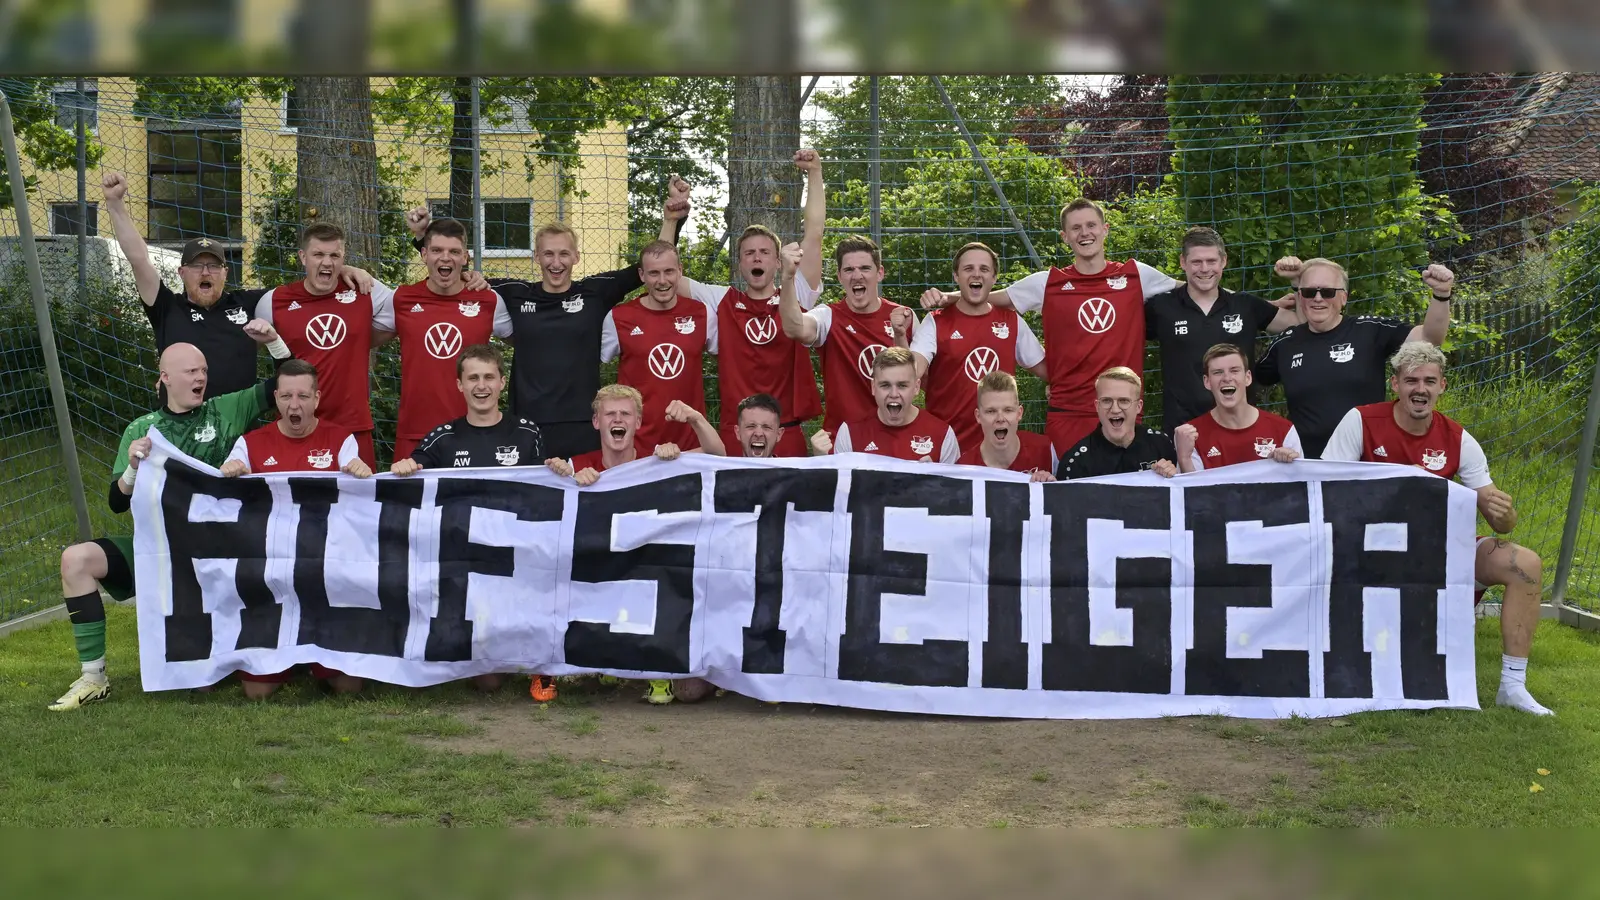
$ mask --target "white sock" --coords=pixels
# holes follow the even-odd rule
[[[1526,671],[1528,662],[1526,658],[1521,658],[1503,654],[1502,659],[1502,672],[1501,683],[1502,687],[1513,685],[1525,686]]]
[[[1502,661],[1502,679],[1496,698],[1497,705],[1510,707],[1535,715],[1554,715],[1554,713],[1534,699],[1528,691],[1525,683],[1527,659],[1503,654]]]
[[[96,660],[82,663],[82,674],[100,677],[104,678],[106,669],[106,660],[104,656]]]

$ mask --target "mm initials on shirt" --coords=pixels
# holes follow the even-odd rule
[[[429,327],[424,336],[425,347],[432,357],[442,360],[454,360],[461,352],[464,336],[454,324],[447,322],[439,322]]]
[[[1088,333],[1099,334],[1108,331],[1114,326],[1116,319],[1116,311],[1114,305],[1105,298],[1094,297],[1086,300],[1078,307],[1077,316],[1080,326]]]
[[[316,348],[322,350],[331,350],[340,345],[347,335],[346,323],[338,314],[325,313],[314,316],[306,326],[306,339]]]

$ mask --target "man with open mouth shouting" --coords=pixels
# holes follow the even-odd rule
[[[1436,410],[1436,402],[1446,388],[1444,353],[1429,340],[1404,343],[1391,359],[1392,375],[1389,383],[1398,399],[1354,407],[1344,415],[1320,457],[1324,459],[1407,464],[1444,478],[1454,478],[1477,493],[1477,508],[1496,535],[1511,533],[1518,519],[1512,498],[1493,484],[1483,448],[1462,426]],[[1536,552],[1498,536],[1482,536],[1478,540],[1475,556],[1476,600],[1481,601],[1487,586],[1504,585],[1501,621],[1503,649],[1502,674],[1495,703],[1538,715],[1554,714],[1532,697],[1526,686],[1527,659],[1540,615],[1542,564]]]
[[[1095,384],[1099,427],[1079,440],[1062,456],[1056,475],[1061,481],[1151,470],[1164,477],[1172,477],[1179,471],[1174,461],[1176,453],[1172,440],[1163,432],[1140,425],[1137,418],[1142,410],[1142,378],[1127,367],[1115,367],[1102,372]]]
[[[741,400],[736,411],[736,430],[738,442],[745,458],[772,458],[785,431],[782,425],[782,409],[776,399],[766,394],[756,394]]]
[[[1252,377],[1244,352],[1234,344],[1221,343],[1209,348],[1203,359],[1204,385],[1213,396],[1214,408],[1175,429],[1173,435],[1181,471],[1191,472],[1268,458],[1281,462],[1291,462],[1301,456],[1300,440],[1294,426],[1286,419],[1255,407],[1249,402],[1247,393]]]
[[[1046,482],[1055,480],[1054,472],[1058,464],[1057,455],[1048,438],[1038,433],[1022,430],[1020,426],[1023,410],[1014,376],[1004,371],[992,371],[982,377],[976,387],[976,413],[974,417],[979,426],[980,440],[960,457],[959,464],[984,466],[1031,474],[1032,480]]]
[[[876,410],[871,416],[842,424],[835,436],[821,429],[812,436],[812,445],[817,454],[859,452],[915,461],[957,464],[961,454],[954,430],[944,420],[916,406],[914,402],[920,387],[912,354],[907,348],[893,347],[878,353],[872,364],[873,386]]]

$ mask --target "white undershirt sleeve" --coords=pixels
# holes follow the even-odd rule
[[[1013,308],[1020,313],[1039,310],[1042,306],[1049,275],[1049,270],[1032,273],[1006,287],[1005,290]]]
[[[811,311],[817,304],[821,290],[821,286],[810,286],[803,274],[797,271],[795,275],[795,286],[797,299],[802,309]]]
[[[394,289],[374,279],[370,295],[372,303],[373,318],[372,322],[374,329],[393,333],[396,329],[393,303]]]
[[[729,287],[702,284],[687,276],[683,276],[680,280],[680,292],[700,302],[705,305],[710,316],[715,316],[718,304],[728,291]]]
[[[1292,426],[1284,437],[1283,446],[1294,450],[1304,457],[1304,448],[1299,436],[1297,429]]]
[[[851,445],[847,423],[841,423],[836,433],[833,437],[833,445],[832,454],[851,452]]]
[[[1017,322],[1018,330],[1015,351],[1016,362],[1019,368],[1026,368],[1036,365],[1045,359],[1045,351],[1038,339],[1026,321],[1019,316]]]
[[[347,435],[338,452],[337,461],[338,468],[341,470],[353,460],[359,457],[359,449],[357,441],[354,435]]]
[[[1191,451],[1190,457],[1191,471],[1197,472],[1205,470],[1205,466],[1202,458],[1197,449]]]
[[[1360,461],[1362,456],[1364,431],[1360,411],[1352,408],[1340,422],[1324,449],[1321,458],[1327,460]]]
[[[510,338],[513,333],[513,323],[507,302],[496,292],[492,292],[495,297],[495,308],[492,335],[504,338]]]
[[[273,321],[272,310],[272,303],[274,290],[268,290],[259,298],[255,312],[255,318],[263,319],[270,323]]]
[[[718,351],[718,319],[714,310],[707,308],[706,321],[706,352],[716,355]]]
[[[921,355],[925,362],[931,363],[936,354],[937,329],[929,314],[923,318],[914,330],[908,348],[914,353]]]
[[[1158,269],[1141,262],[1135,261],[1141,284],[1144,299],[1172,290],[1178,286],[1178,282]]]
[[[953,465],[958,464],[961,454],[960,447],[953,428],[948,426],[942,445],[940,455],[937,461],[944,464]]]
[[[242,436],[237,439],[230,452],[227,458],[224,462],[236,460],[244,464],[248,473],[250,469],[248,448],[245,438]]]
[[[832,307],[824,305],[815,309],[805,311],[802,315],[809,318],[816,324],[817,332],[815,340],[805,345],[809,348],[819,347],[825,343],[831,329]]]
[[[616,358],[620,352],[620,343],[612,311],[608,311],[603,319],[600,346],[600,362],[608,362]]]
[[[1478,441],[1471,435],[1463,430],[1461,438],[1461,458],[1457,474],[1461,484],[1468,488],[1476,490],[1493,484],[1486,455]]]

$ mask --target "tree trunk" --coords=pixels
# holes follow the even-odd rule
[[[471,77],[457,77],[452,90],[452,128],[449,152],[450,169],[449,184],[449,215],[472,228],[475,222],[475,212],[472,207],[472,154]]]
[[[367,77],[299,77],[294,84],[304,117],[297,134],[297,194],[302,222],[307,225],[324,222],[341,226],[346,233],[346,261],[374,272],[381,256],[378,216],[378,170],[372,118],[370,85]]]
[[[729,201],[727,212],[732,242],[750,224],[762,224],[774,230],[784,242],[799,240],[802,179],[791,158],[800,146],[800,78],[793,76],[751,76],[734,78],[734,106],[728,153]],[[732,269],[737,278],[736,257]]]

